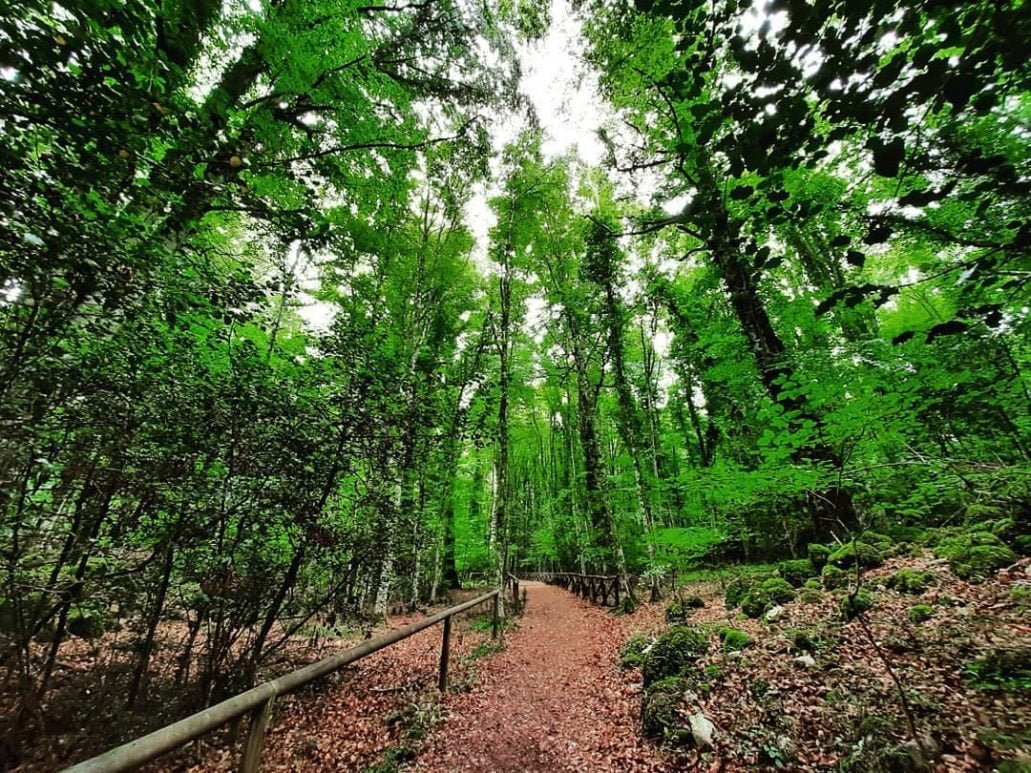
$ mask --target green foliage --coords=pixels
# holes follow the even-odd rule
[[[915,624],[919,624],[925,622],[934,616],[934,608],[926,604],[917,604],[910,607],[907,611],[907,617],[909,621]]]
[[[679,709],[688,686],[686,680],[678,676],[667,676],[651,684],[646,688],[642,703],[642,732],[647,738],[663,738],[678,725]]]
[[[967,679],[977,686],[986,689],[1024,691],[1031,690],[1031,649],[1024,647],[997,648],[988,653],[975,659],[964,667],[963,672]]]
[[[904,568],[897,571],[887,578],[887,586],[899,592],[917,595],[921,594],[938,581],[933,572],[922,570]]]
[[[779,604],[787,603],[791,601],[795,598],[795,591],[791,584],[781,578],[777,577],[764,580],[759,586],[760,590],[773,601]]]
[[[702,629],[691,626],[679,625],[671,628],[659,636],[646,656],[642,671],[646,687],[668,677],[680,675],[706,653],[709,647],[708,637]]]
[[[833,565],[829,565],[825,566],[821,573],[821,580],[823,588],[827,590],[833,590],[845,587],[852,581],[852,574],[844,571]]]
[[[718,634],[723,650],[728,652],[739,651],[751,645],[752,641],[750,636],[746,632],[730,627],[719,627]]]
[[[858,563],[861,568],[872,568],[882,565],[884,558],[882,551],[875,545],[857,541],[844,543],[830,554],[828,558],[829,565],[846,569],[854,566]]]
[[[742,612],[747,616],[751,618],[759,618],[769,609],[775,605],[774,600],[760,587],[751,587],[742,598],[740,604]]]
[[[873,608],[875,601],[874,596],[869,592],[861,588],[853,594],[849,594],[843,597],[840,604],[840,612],[843,619],[849,622],[861,614]]]
[[[808,559],[812,566],[817,570],[821,570],[826,564],[832,552],[831,548],[825,545],[817,543],[812,543],[807,546],[807,553]]]
[[[799,560],[784,561],[777,564],[777,574],[794,587],[800,587],[810,578],[814,577],[817,573],[815,566],[809,559],[801,559]]]
[[[620,667],[625,669],[642,666],[648,649],[653,645],[653,637],[641,634],[636,634],[628,639],[620,649],[619,656]]]
[[[996,570],[1006,566],[1016,560],[1016,555],[995,535],[990,532],[969,532],[942,539],[934,550],[936,556],[947,560],[952,571],[963,580],[980,581],[985,579]]]

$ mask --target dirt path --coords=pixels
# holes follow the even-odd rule
[[[450,696],[445,701],[446,717],[427,738],[411,770],[429,771],[652,771],[665,769],[661,759],[638,737],[635,690],[618,671],[615,657],[626,634],[625,621],[558,588],[536,583],[525,583],[530,601],[517,629],[506,634],[506,649],[485,661],[477,687],[472,692]]]

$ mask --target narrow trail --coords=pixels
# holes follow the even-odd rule
[[[559,588],[527,581],[528,605],[517,629],[506,633],[506,649],[492,657],[483,667],[478,685],[471,692],[450,696],[445,701],[446,718],[428,736],[411,770],[425,773],[446,771],[652,771],[668,769],[655,751],[638,737],[636,687],[627,684],[617,667],[617,652],[626,634],[626,621]]]

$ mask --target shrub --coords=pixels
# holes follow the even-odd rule
[[[820,590],[823,588],[822,582],[819,578],[815,577],[811,577],[806,580],[802,587],[805,589]]]
[[[935,549],[935,555],[948,561],[950,568],[961,579],[973,581],[982,581],[996,570],[1006,566],[1016,559],[1016,554],[991,532],[978,531],[965,533],[943,539]]]
[[[642,733],[648,738],[663,738],[669,730],[675,728],[677,724],[679,706],[687,689],[687,683],[682,677],[670,676],[657,681],[647,689],[642,701]]]
[[[657,639],[645,658],[643,668],[644,685],[648,685],[671,676],[677,676],[706,653],[709,646],[708,638],[702,630],[691,626],[679,625],[669,629]]]
[[[917,624],[925,622],[933,617],[934,613],[934,609],[930,605],[924,604],[917,604],[910,607],[907,612],[907,616],[910,622]]]
[[[904,568],[897,571],[887,579],[887,586],[899,592],[917,595],[921,594],[936,582],[936,577],[932,572],[921,570]]]
[[[815,569],[822,569],[827,562],[829,557],[832,552],[831,548],[825,545],[817,543],[814,543],[807,546],[807,553],[808,559]]]
[[[846,595],[842,600],[840,605],[840,609],[842,616],[846,621],[850,621],[862,613],[867,611],[873,607],[874,603],[874,598],[869,592],[863,589],[859,589],[855,594]]]
[[[751,643],[751,638],[746,632],[730,627],[723,627],[718,630],[718,635],[724,651],[738,651],[748,647]]]
[[[679,600],[675,600],[666,606],[665,611],[665,620],[669,623],[683,622],[687,616],[687,612],[683,604]]]
[[[829,564],[842,568],[851,568],[858,563],[860,567],[867,568],[877,567],[883,563],[884,556],[882,551],[875,545],[860,541],[845,543],[831,553],[828,560]]]
[[[638,634],[631,637],[624,643],[620,650],[620,667],[625,669],[637,667],[643,664],[647,651],[652,644],[652,638],[642,634]]]
[[[847,586],[849,582],[849,576],[842,570],[831,564],[829,564],[822,569],[821,578],[823,587],[828,590],[833,590]]]
[[[782,561],[777,566],[776,570],[778,575],[794,587],[799,587],[803,585],[805,581],[815,575],[816,571],[809,559]]]
[[[759,587],[767,596],[775,602],[781,604],[789,602],[793,600],[795,596],[795,592],[791,585],[784,578],[776,577],[763,581]]]

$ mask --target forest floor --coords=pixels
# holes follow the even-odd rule
[[[911,737],[893,676],[901,680],[919,736],[934,750],[934,770],[993,771],[1001,760],[1027,760],[1031,702],[1025,683],[1009,684],[990,673],[973,674],[971,667],[993,653],[1021,651],[1031,632],[1026,599],[1013,592],[1029,586],[1031,568],[1026,561],[982,584],[959,581],[943,563],[927,556],[893,558],[863,578],[877,602],[864,617],[872,642],[858,621],[843,622],[837,609],[844,591],[814,593],[785,605],[777,621],[749,620],[723,604],[724,582],[741,569],[683,586],[681,596],[699,595],[705,606],[692,611],[686,623],[712,634],[710,650],[688,673],[695,705],[716,727],[713,749],[665,748],[641,736],[642,677],[638,668],[619,669],[620,647],[633,634],[657,635],[669,627],[664,614],[667,602],[643,604],[631,615],[616,615],[557,588],[529,582],[526,612],[504,633],[502,645],[492,643],[487,615],[472,613],[454,627],[450,689],[442,697],[435,689],[441,630],[434,626],[324,680],[319,687],[280,699],[268,734],[262,769],[268,771],[363,771],[369,773],[472,771],[615,771],[882,770],[886,751],[897,755]],[[151,771],[234,770],[239,748],[223,732],[162,759]],[[78,726],[74,737],[51,737],[51,754],[18,770],[43,771],[82,757],[90,729]],[[901,568],[930,571],[936,582],[919,596],[900,593],[887,587],[886,577]],[[721,649],[716,631],[727,625],[748,633],[750,645],[735,653]],[[293,667],[355,643],[341,639],[305,656],[297,653]],[[934,610],[928,622],[911,623],[907,612],[918,602]],[[419,618],[404,615],[390,620],[391,628]]]

